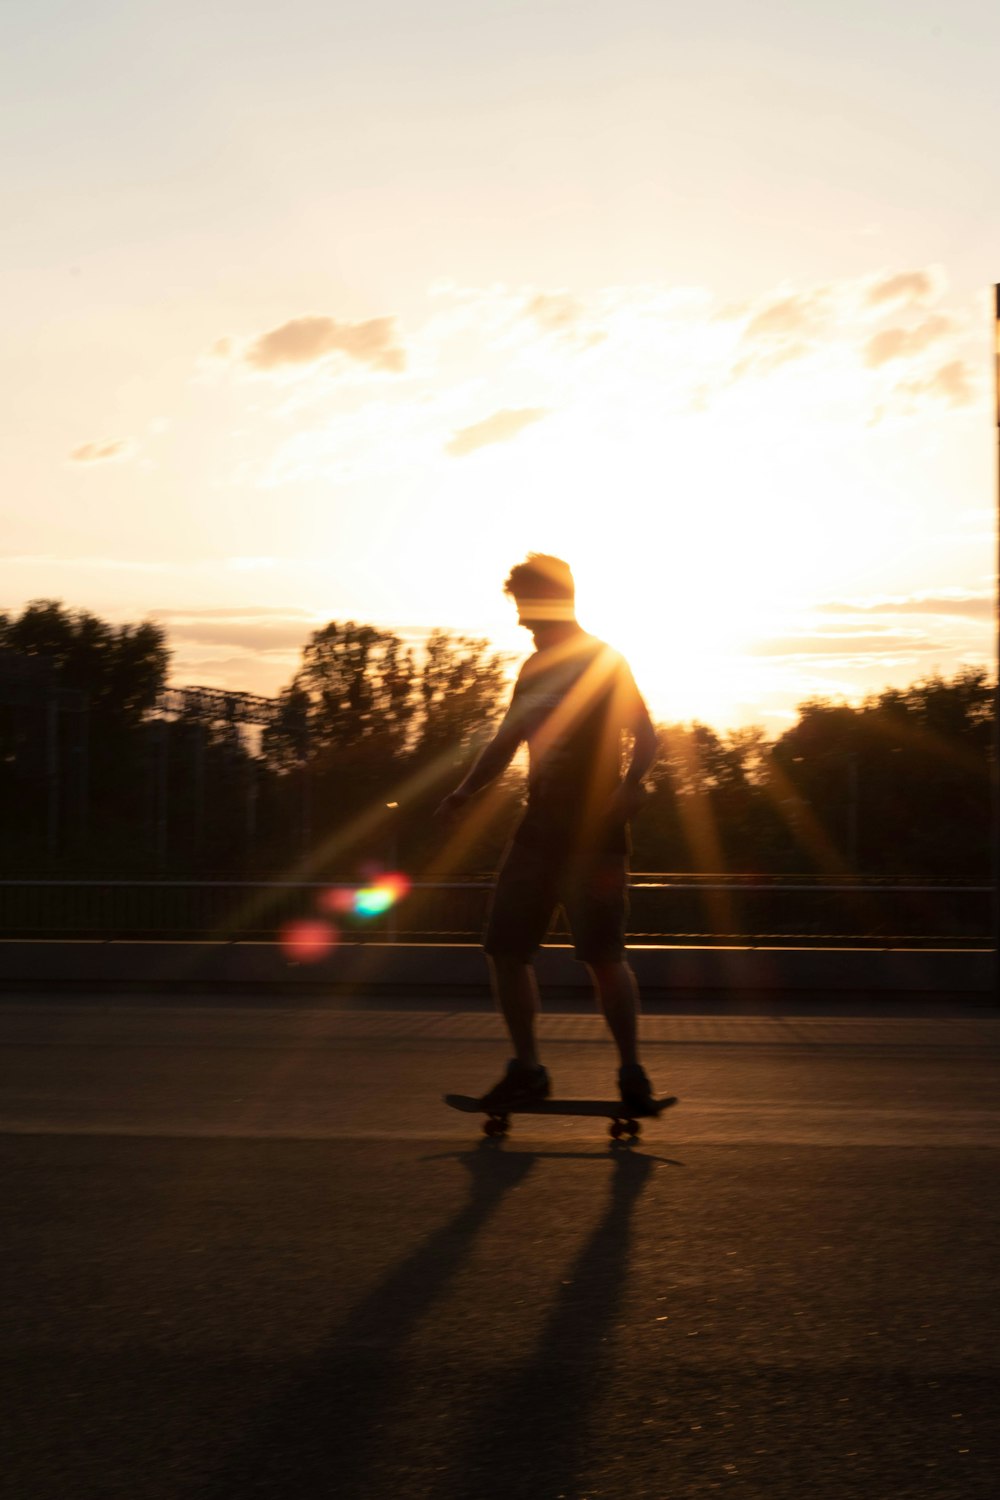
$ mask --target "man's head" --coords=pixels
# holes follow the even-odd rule
[[[504,585],[504,591],[513,597],[518,607],[518,622],[537,635],[568,623],[575,624],[575,585],[569,565],[561,559],[546,554],[529,553],[525,561],[512,569]]]

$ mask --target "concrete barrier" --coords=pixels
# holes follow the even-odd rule
[[[30,986],[263,986],[296,990],[308,986],[377,991],[474,992],[488,988],[486,957],[473,945],[343,944],[314,963],[290,963],[278,944],[249,942],[75,941],[8,940],[0,943],[0,983],[6,988]],[[880,992],[986,994],[996,990],[996,954],[991,950],[917,949],[715,948],[636,946],[628,954],[643,990]],[[588,984],[586,975],[568,947],[548,946],[539,953],[537,968],[542,986],[570,989]]]

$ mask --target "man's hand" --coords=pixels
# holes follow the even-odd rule
[[[615,790],[609,804],[609,821],[618,824],[629,822],[646,804],[652,794],[644,784],[623,782]]]
[[[435,821],[441,822],[447,827],[451,827],[458,821],[470,798],[470,794],[456,789],[441,802],[435,811],[434,816]]]

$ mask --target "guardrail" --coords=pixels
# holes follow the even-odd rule
[[[702,875],[638,872],[631,877],[629,935],[632,943],[716,945],[925,947],[990,948],[992,886],[921,881],[799,876]],[[0,880],[0,939],[271,940],[279,938],[290,922],[318,916],[325,893],[357,889],[339,882]],[[345,912],[330,919],[351,942],[473,943],[479,940],[494,882],[485,878],[416,882],[402,901],[374,917]],[[558,913],[550,936],[557,942],[566,938],[566,928]]]

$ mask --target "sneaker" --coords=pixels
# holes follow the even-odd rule
[[[499,1111],[505,1108],[514,1108],[546,1099],[550,1092],[550,1081],[548,1072],[542,1065],[532,1066],[523,1065],[516,1058],[509,1061],[504,1077],[490,1090],[481,1097],[480,1103],[485,1109]]]
[[[618,1075],[619,1093],[623,1103],[636,1115],[654,1115],[659,1112],[656,1095],[654,1095],[651,1083],[643,1067],[639,1063],[620,1067]]]

